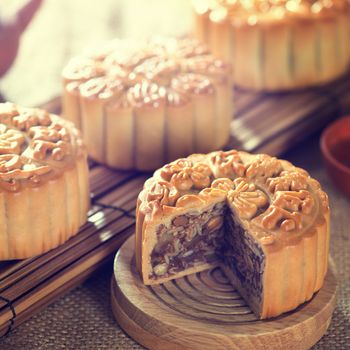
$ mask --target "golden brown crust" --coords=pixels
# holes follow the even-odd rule
[[[313,230],[318,217],[324,217],[329,211],[327,195],[322,191],[317,181],[311,178],[305,170],[295,167],[288,162],[264,154],[254,155],[234,150],[225,152],[221,151],[209,153],[208,155],[194,155],[173,162],[156,171],[153,177],[146,182],[143,190],[139,196],[139,209],[145,216],[145,222],[151,222],[170,213],[174,215],[181,212],[183,207],[196,207],[199,203],[210,204],[214,198],[225,197],[229,205],[247,228],[251,229],[263,245],[270,245],[275,242],[288,242],[307,233],[309,228]]]
[[[79,133],[71,124],[56,116],[48,113],[42,110],[18,107],[11,103],[2,103],[0,106],[0,187],[2,190],[17,191],[26,186],[38,186],[42,181],[46,181],[61,175],[66,169],[74,166],[77,159],[87,154],[82,142]]]
[[[208,0],[204,1],[193,0],[192,3],[197,14],[202,16],[207,15],[211,21],[219,23],[229,17],[235,25],[256,25],[257,23],[272,24],[276,24],[280,22],[287,22],[299,20],[316,20],[320,18],[334,18],[340,13],[350,8],[348,0],[335,0],[331,1],[325,0],[258,0],[249,1],[241,0],[236,1],[222,0]]]
[[[82,143],[79,133],[72,124],[42,110],[18,107],[11,103],[0,104],[0,232],[0,260],[27,258],[44,252],[57,246],[71,237],[86,220],[87,212],[89,208],[89,194],[87,156],[86,150]]]
[[[63,72],[64,84],[63,115],[66,119],[75,121],[81,128],[90,154],[96,160],[113,167],[152,170],[179,156],[185,156],[193,152],[204,152],[222,147],[229,137],[229,126],[232,116],[231,94],[230,66],[211,56],[205,46],[193,39],[185,38],[161,38],[155,37],[145,43],[128,40],[116,40],[84,56],[72,59]],[[120,144],[119,137],[123,139],[122,144],[126,155],[113,156],[114,146]],[[112,133],[107,132],[116,126],[120,129]],[[177,147],[176,140],[183,142],[181,147]],[[90,130],[97,130],[96,135],[91,135]],[[181,129],[188,131],[178,135]],[[116,121],[121,114],[122,122]]]

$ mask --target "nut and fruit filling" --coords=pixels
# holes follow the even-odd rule
[[[262,280],[265,263],[265,256],[263,251],[261,248],[235,219],[232,213],[225,218],[225,232],[224,243],[222,247],[222,255],[224,262],[233,272],[240,281],[244,289],[246,290],[248,298],[255,299],[259,305],[262,299]]]
[[[219,248],[222,244],[223,240],[224,220],[223,216],[225,209],[224,203],[218,203],[209,210],[201,213],[190,213],[176,217],[172,221],[171,225],[168,227],[160,225],[157,230],[157,242],[151,254],[152,273],[149,278],[157,279],[157,277],[167,277],[194,266],[198,263],[213,262],[218,261]]]

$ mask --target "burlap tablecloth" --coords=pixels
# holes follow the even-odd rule
[[[67,294],[15,330],[5,338],[0,341],[0,349],[26,350],[37,349],[143,349],[121,330],[113,318],[110,306],[110,283],[112,268],[111,264],[91,278],[82,285]],[[328,332],[313,349],[350,349],[350,205],[350,200],[341,195],[331,182],[324,170],[318,145],[318,139],[316,138],[303,144],[285,157],[297,165],[306,168],[313,176],[319,180],[324,188],[329,194],[332,212],[332,226],[331,253],[337,266],[340,285],[339,288],[337,306]]]

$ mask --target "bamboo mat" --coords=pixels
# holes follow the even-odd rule
[[[328,85],[302,91],[268,94],[256,93],[235,89],[235,117],[231,124],[231,132],[232,138],[228,147],[241,149],[251,152],[261,152],[276,155],[282,154],[310,136],[318,132],[327,124],[338,117],[350,112],[350,71],[346,76]]]
[[[134,215],[136,198],[148,174],[130,172],[114,171],[90,161],[90,178],[92,206],[88,221],[80,230],[78,234],[61,246],[43,255],[20,261],[0,263],[0,336],[7,334],[14,328],[52,302],[68,290],[79,284],[105,263],[111,260],[119,246],[134,230],[135,219]],[[319,130],[333,119],[350,111],[350,75],[326,87],[292,93],[270,94],[253,93],[239,90],[235,91],[236,116],[232,122],[232,137],[228,146],[257,152],[265,152],[277,155],[282,153]],[[59,114],[60,98],[51,101],[43,107]]]

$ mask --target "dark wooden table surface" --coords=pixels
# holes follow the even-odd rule
[[[21,104],[31,106],[39,105],[60,94],[61,84],[60,73],[63,66],[70,56],[99,41],[118,36],[144,37],[152,33],[169,34],[183,34],[190,27],[191,13],[187,0],[147,0],[103,0],[95,1],[93,5],[84,0],[46,0],[33,22],[25,33],[17,60],[7,75],[0,80],[0,92],[6,99]],[[111,274],[111,266],[106,266],[103,270],[44,310],[0,341],[0,349],[137,349],[142,348],[123,333],[115,322],[110,311],[109,296],[109,285]],[[332,209],[332,231],[331,252],[338,268],[340,284],[337,306],[331,326],[326,336],[316,345],[314,349],[345,349],[350,347],[350,201],[338,191],[328,177],[323,166],[319,148],[317,135],[284,154],[285,158],[306,169],[319,180],[329,195]],[[20,1],[7,0],[0,3],[0,14],[4,3],[7,12],[11,12]]]

